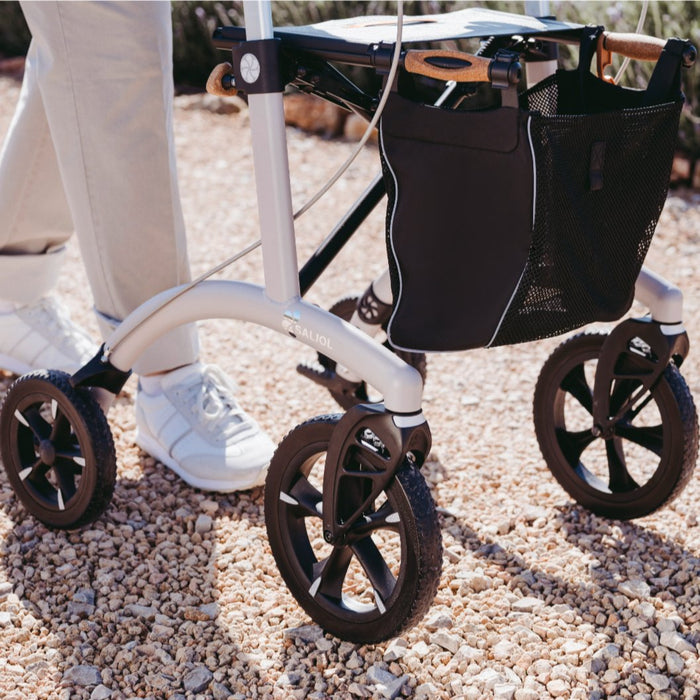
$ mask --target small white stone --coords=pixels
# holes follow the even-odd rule
[[[685,661],[679,654],[672,650],[668,650],[665,657],[666,666],[667,672],[673,676],[678,676],[683,672],[685,665]]]
[[[491,579],[482,573],[470,573],[462,577],[464,582],[463,585],[472,591],[476,593],[491,589],[493,586]]]
[[[211,516],[203,513],[198,516],[195,522],[195,532],[200,534],[204,534],[211,531],[213,524],[213,520]]]
[[[618,584],[618,589],[621,593],[629,598],[636,599],[645,599],[650,596],[651,590],[646,581],[639,579],[634,579],[627,581],[623,581]]]
[[[517,686],[513,684],[509,683],[501,683],[495,685],[493,689],[493,695],[494,699],[501,700],[511,700],[514,696]]]
[[[546,684],[546,688],[553,697],[558,697],[569,694],[569,684],[562,679],[554,679]]]
[[[389,643],[383,657],[385,662],[390,662],[395,661],[405,656],[408,650],[408,644],[406,640],[402,638],[396,638]]]
[[[427,682],[420,685],[416,687],[415,694],[416,699],[428,698],[432,698],[436,697],[439,691],[435,685],[431,683]]]
[[[654,690],[661,691],[668,689],[670,686],[670,679],[666,676],[656,671],[644,670],[643,675],[646,683],[651,686]]]
[[[502,661],[506,661],[512,659],[514,656],[519,655],[520,648],[515,644],[507,640],[500,640],[492,649],[492,654],[494,659]]]
[[[315,643],[316,648],[320,651],[329,651],[333,646],[333,642],[325,637],[320,637]]]
[[[410,649],[411,655],[414,655],[421,659],[422,659],[429,655],[431,652],[428,644],[423,641],[419,641]]]
[[[367,688],[365,686],[355,682],[354,682],[349,685],[348,689],[351,694],[357,697],[363,698],[367,698],[371,696],[372,692]]]
[[[564,653],[569,654],[574,654],[578,655],[584,652],[588,649],[588,645],[584,642],[579,641],[571,639],[565,642],[561,648]]]
[[[506,680],[504,676],[493,669],[489,668],[486,668],[476,675],[473,680],[475,683],[482,684],[486,690],[492,690],[498,684],[503,684]]]
[[[545,603],[542,599],[528,596],[517,600],[511,604],[511,610],[518,612],[530,613],[543,607]]]
[[[695,647],[680,634],[674,631],[675,632],[662,632],[660,636],[660,643],[661,645],[678,653],[687,652],[695,652]]]
[[[443,631],[438,631],[430,637],[430,642],[439,646],[454,654],[459,650],[462,640],[459,636],[450,634]]]
[[[427,620],[424,623],[425,628],[431,631],[444,628],[451,628],[453,625],[453,620],[450,615],[443,613],[437,613]]]
[[[655,613],[655,608],[653,604],[645,601],[646,602],[642,602],[637,606],[636,611],[637,616],[646,621],[650,622],[654,619]]]
[[[658,621],[656,626],[659,632],[659,633],[668,632],[676,632],[681,620],[677,618],[669,617],[671,618],[662,618]]]
[[[535,690],[527,688],[521,688],[517,689],[514,696],[515,700],[540,700],[541,694]]]

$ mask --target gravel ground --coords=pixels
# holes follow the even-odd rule
[[[322,634],[297,605],[278,574],[265,535],[262,489],[226,496],[201,493],[185,485],[133,445],[132,378],[109,415],[120,463],[116,492],[109,511],[89,528],[73,533],[48,531],[21,509],[4,474],[0,472],[0,696],[6,699],[55,698],[489,698],[700,698],[700,529],[696,512],[700,491],[697,476],[673,504],[636,522],[616,522],[594,516],[572,503],[547,470],[534,437],[531,412],[533,390],[540,368],[560,339],[519,346],[430,356],[424,407],[433,435],[433,450],[424,472],[441,511],[445,564],[437,598],[425,619],[397,641],[370,646],[354,645]],[[256,239],[256,216],[247,116],[188,109],[179,100],[175,120],[183,202],[189,231],[193,271],[199,273]],[[337,409],[327,393],[295,373],[296,363],[314,359],[310,350],[268,330],[229,321],[202,322],[203,359],[218,363],[238,381],[240,399],[277,441],[300,421]],[[648,259],[649,266],[683,286],[690,342],[700,333],[698,254],[700,250],[700,194],[674,193],[669,200]],[[385,264],[382,211],[377,210],[308,297],[326,307],[342,296],[361,291]],[[304,260],[379,169],[377,151],[371,146],[329,197],[297,223],[299,257]],[[300,205],[346,157],[353,144],[325,141],[288,129],[295,204]],[[76,245],[58,292],[77,319],[96,332]],[[0,77],[0,134],[5,134],[18,91],[18,84]],[[261,281],[258,251],[225,272],[227,277]],[[700,371],[693,349],[682,373],[696,397],[700,394]],[[12,377],[0,378],[3,392]]]

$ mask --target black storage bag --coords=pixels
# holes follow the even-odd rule
[[[387,238],[394,307],[388,326],[389,341],[397,348],[416,351],[446,351],[522,342],[556,335],[595,321],[616,320],[628,310],[634,298],[634,286],[666,198],[682,100],[680,88],[680,52],[661,56],[646,92],[619,87],[594,77],[588,69],[598,29],[583,37],[579,70],[559,71],[520,97],[520,110],[506,107],[480,112],[451,111],[415,103],[392,93],[380,124],[380,147],[388,193]]]

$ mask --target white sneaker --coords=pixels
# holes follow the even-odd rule
[[[135,440],[138,446],[175,472],[190,485],[204,490],[226,492],[249,489],[263,484],[268,465],[275,448],[274,443],[238,405],[233,395],[234,387],[228,378],[217,366],[196,363],[161,375],[140,378],[135,404],[137,431]]]
[[[92,340],[85,331],[71,321],[66,311],[51,298],[43,298],[36,303],[29,305],[22,305],[5,302],[0,303],[0,368],[16,374],[22,374],[37,369],[59,369],[72,374],[84,364],[97,352],[98,344]]]

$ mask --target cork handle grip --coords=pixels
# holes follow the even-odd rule
[[[409,72],[445,81],[452,80],[459,82],[488,82],[490,78],[491,59],[480,57],[457,51],[441,50],[410,50],[405,53],[404,68]]]
[[[603,48],[612,53],[616,53],[633,59],[645,61],[657,61],[666,44],[665,40],[649,36],[630,33],[612,33],[604,32],[602,36]]]
[[[227,97],[235,96],[238,90],[234,87],[225,88],[222,82],[224,76],[230,75],[233,69],[231,63],[225,62],[214,67],[207,81],[206,86],[207,93],[214,95]]]
[[[630,33],[615,33],[603,32],[598,39],[597,52],[597,71],[600,78],[610,82],[614,82],[613,78],[605,75],[605,69],[612,63],[612,54],[616,53],[633,59],[647,61],[657,61],[666,44],[664,40],[649,36]]]

